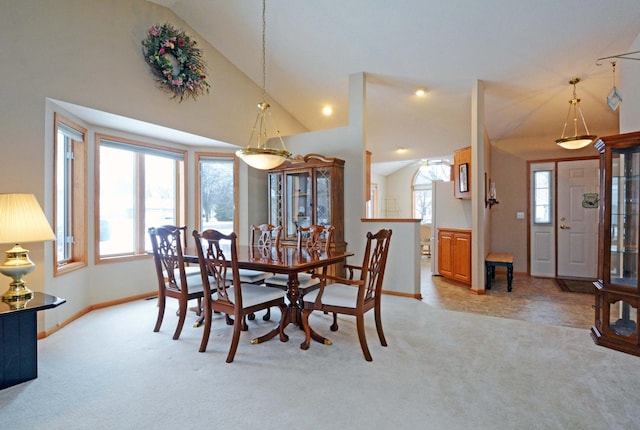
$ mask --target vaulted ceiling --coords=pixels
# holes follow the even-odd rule
[[[348,76],[363,71],[367,77],[367,142],[375,163],[439,157],[470,144],[471,90],[478,79],[485,83],[485,130],[492,141],[540,136],[560,137],[572,94],[568,81],[576,75],[581,78],[577,91],[590,132],[617,130],[619,113],[609,109],[605,100],[614,82],[610,61],[597,65],[597,59],[627,52],[640,31],[640,5],[637,0],[452,0],[448,1],[430,0],[267,0],[267,93],[311,131],[342,126],[348,124]],[[171,9],[256,83],[262,85],[261,45],[262,0],[149,0]],[[335,113],[329,119],[320,112],[324,105],[332,105]],[[418,86],[428,88],[427,96],[419,99],[413,93]],[[393,151],[398,145],[409,149],[403,155]]]

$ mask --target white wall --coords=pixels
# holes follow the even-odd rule
[[[620,112],[620,132],[625,133],[629,132],[640,131],[640,62],[631,60],[621,60],[618,62],[620,73],[620,83],[619,88],[622,94],[623,101],[619,108]],[[640,36],[639,34],[627,52],[631,52],[640,51]]]
[[[410,164],[385,177],[386,183],[385,194],[381,196],[382,210],[382,216],[389,218],[412,218],[412,179],[419,166],[415,164]],[[385,201],[388,200],[397,207],[397,212],[385,212]]]
[[[0,171],[0,192],[33,192],[52,220],[53,188],[51,181],[53,169],[53,121],[51,111],[46,111],[47,97],[145,121],[245,147],[256,113],[255,102],[261,99],[261,89],[251,81],[210,45],[198,39],[198,35],[166,8],[143,0],[67,0],[47,1],[23,0],[3,2],[0,17],[0,32],[3,42],[2,57],[9,60],[2,69],[0,116],[2,124]],[[49,329],[93,304],[155,291],[150,260],[94,266],[93,257],[93,227],[89,231],[89,267],[57,278],[53,278],[53,243],[28,245],[37,268],[28,278],[30,288],[67,298],[67,304],[39,314],[39,329]],[[210,94],[179,103],[158,88],[143,57],[141,44],[150,26],[170,22],[196,39],[208,64],[208,76],[213,85]],[[299,133],[306,130],[276,103],[271,103],[283,134]],[[93,225],[93,140],[89,140],[89,224]],[[247,213],[253,195],[248,191],[248,174],[240,177],[240,189],[247,189],[247,195],[242,197],[240,211]],[[193,204],[193,182],[191,182],[190,208]]]
[[[318,131],[289,136],[285,139],[287,147],[295,154],[317,153],[345,160],[344,175],[344,195],[345,239],[348,249],[358,253],[363,249],[365,232],[360,221],[365,215],[364,184],[365,161],[364,157],[365,145],[363,128],[362,109],[358,114],[357,107],[364,105],[365,93],[365,76],[361,72],[350,76],[349,81],[350,125],[334,129]]]
[[[419,219],[413,222],[401,221],[371,219],[363,222],[365,230],[375,233],[381,229],[391,229],[392,233],[383,284],[383,291],[397,293],[411,297],[420,297],[420,276],[419,227]],[[352,257],[356,264],[360,264],[363,255],[361,252],[358,256]],[[362,241],[364,246],[365,239],[363,236]]]
[[[419,293],[420,284],[419,237],[417,223],[405,222],[396,222],[386,219],[382,221],[370,220],[362,221],[365,214],[365,159],[364,154],[366,143],[362,110],[366,96],[365,89],[366,85],[364,73],[351,75],[349,82],[350,122],[347,127],[300,134],[286,138],[286,145],[292,152],[303,154],[315,152],[345,159],[345,191],[344,195],[345,217],[345,238],[348,249],[356,254],[352,259],[355,264],[360,264],[364,250],[366,233],[370,231],[374,233],[381,228],[393,228],[393,234],[390,246],[390,255],[397,255],[397,264],[388,264],[384,284],[386,290],[414,296]],[[407,260],[407,255],[414,256]]]
[[[383,202],[382,198],[386,193],[386,181],[387,177],[380,175],[372,173],[371,176],[371,183],[376,184],[377,188],[377,199],[375,207],[376,212],[373,215],[374,218],[381,218],[385,217],[383,211]]]

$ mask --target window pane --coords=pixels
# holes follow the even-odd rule
[[[537,188],[544,188],[548,189],[550,185],[549,181],[550,177],[549,172],[545,171],[539,171],[541,172],[536,172],[536,182]]]
[[[414,217],[422,220],[421,223],[431,223],[431,190],[418,190],[414,192]]]
[[[282,225],[282,215],[281,211],[282,205],[282,176],[278,173],[271,173],[268,175],[269,181],[269,219],[274,225]]]
[[[414,217],[421,219],[421,224],[430,224],[432,221],[432,184],[434,180],[450,181],[451,167],[447,164],[439,164],[437,165],[422,165],[415,176],[413,186],[413,207]]]
[[[543,204],[549,202],[549,190],[547,189],[536,189],[535,194],[536,192],[536,202],[539,204]]]
[[[551,223],[551,199],[552,195],[551,182],[551,171],[547,170],[539,171],[534,172],[534,224],[547,224]]]
[[[330,193],[331,191],[330,170],[326,169],[317,169],[316,172],[316,219],[318,224],[325,226],[329,226],[333,223],[330,217],[331,211],[331,198]]]
[[[309,227],[311,224],[311,218],[310,214],[312,202],[311,201],[311,181],[310,172],[306,171],[300,172],[284,172],[285,180],[286,192],[288,196],[286,200],[287,205],[285,209],[288,221],[286,226],[284,226],[284,237],[287,238],[295,237],[296,233],[298,227]]]
[[[100,204],[99,208],[100,214],[100,244],[99,248],[101,256],[105,256],[121,254],[133,254],[135,250],[134,246],[136,234],[135,225],[135,198],[136,194],[135,171],[135,152],[103,146],[100,146]]]
[[[57,262],[59,264],[69,261],[72,257],[72,240],[66,240],[72,236],[72,232],[71,228],[73,223],[71,207],[72,203],[72,173],[71,158],[67,156],[72,150],[72,141],[59,130],[57,134],[56,149],[56,227],[55,225]]]
[[[212,228],[228,234],[234,231],[234,162],[233,158],[212,158],[200,158],[200,180],[201,206],[200,211],[202,218],[201,225],[202,229]]]
[[[150,227],[164,225],[177,225],[176,206],[177,197],[176,188],[176,164],[175,160],[163,157],[150,155],[144,155],[145,167],[145,222],[144,231],[146,232]],[[145,250],[149,252],[152,248],[149,236],[145,233]]]

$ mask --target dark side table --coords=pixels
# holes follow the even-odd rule
[[[491,282],[495,277],[495,266],[503,266],[507,268],[508,293],[512,291],[513,267],[513,254],[507,253],[489,253],[485,259],[486,273],[486,290],[491,289]]]
[[[32,299],[21,303],[9,303],[0,301],[0,390],[36,378],[38,374],[37,355],[37,311],[54,308],[66,302],[66,300],[44,293],[35,292]]]

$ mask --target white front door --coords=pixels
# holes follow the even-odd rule
[[[558,162],[557,169],[557,218],[555,223],[557,239],[557,276],[573,278],[597,278],[598,214],[599,198],[599,163],[598,159]]]

